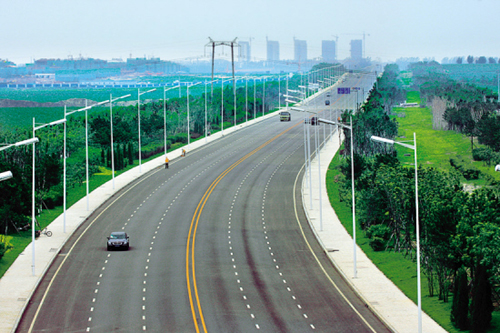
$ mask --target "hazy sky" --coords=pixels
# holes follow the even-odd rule
[[[252,56],[263,60],[266,56],[266,37],[280,42],[280,59],[293,59],[293,38],[307,40],[309,58],[321,56],[321,40],[335,40],[334,34],[338,36],[338,54],[341,59],[349,56],[350,39],[362,39],[365,32],[366,57],[386,61],[404,57],[433,57],[440,62],[443,57],[470,56],[500,57],[500,45],[498,35],[500,28],[500,0],[492,0],[251,0],[19,0],[0,0],[0,59],[7,59],[19,64],[42,58],[92,57],[104,59],[152,56],[168,60],[202,56],[209,36],[218,41],[232,40],[236,37],[243,42],[251,38]]]

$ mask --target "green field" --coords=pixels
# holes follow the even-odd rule
[[[413,144],[413,133],[416,132],[417,150],[417,161],[419,166],[432,167],[442,170],[452,170],[450,163],[450,158],[455,158],[459,156],[470,163],[482,172],[480,179],[476,180],[467,181],[463,177],[462,182],[475,185],[483,185],[487,183],[489,176],[500,181],[500,173],[494,171],[494,165],[489,166],[482,162],[472,160],[472,156],[470,138],[453,131],[446,131],[442,130],[438,131],[432,129],[432,111],[428,108],[396,108],[392,111],[405,117],[398,117],[397,120],[399,124],[399,137],[398,141],[411,141]],[[414,165],[414,152],[401,146],[395,145],[398,155],[403,164],[410,165]],[[420,103],[420,99],[417,92],[408,92],[407,97],[407,101]],[[474,141],[475,147],[486,147],[478,143],[477,139]]]

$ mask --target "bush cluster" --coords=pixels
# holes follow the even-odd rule
[[[458,156],[456,157],[458,158],[450,158],[450,163],[452,167],[453,167],[463,175],[465,179],[469,180],[478,179],[481,173],[478,169],[477,169],[470,163],[468,163],[464,160]]]

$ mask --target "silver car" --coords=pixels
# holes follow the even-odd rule
[[[114,249],[122,249],[128,250],[129,248],[129,236],[124,232],[112,232],[108,238],[107,236],[107,249],[108,251]]]

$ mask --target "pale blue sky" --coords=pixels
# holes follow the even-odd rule
[[[216,40],[231,40],[236,37],[246,42],[252,37],[252,56],[263,60],[266,56],[266,38],[279,41],[281,59],[293,59],[293,38],[304,39],[308,44],[308,58],[321,55],[321,41],[339,36],[339,58],[349,56],[349,40],[362,38],[362,34],[366,33],[366,56],[386,61],[404,57],[435,57],[439,62],[443,57],[464,56],[468,55],[500,57],[500,44],[497,36],[500,29],[500,0],[310,0],[306,1],[290,0],[67,0],[0,0],[0,58],[22,63],[41,58],[93,57],[102,59],[153,56],[168,60],[202,56],[209,36]]]

